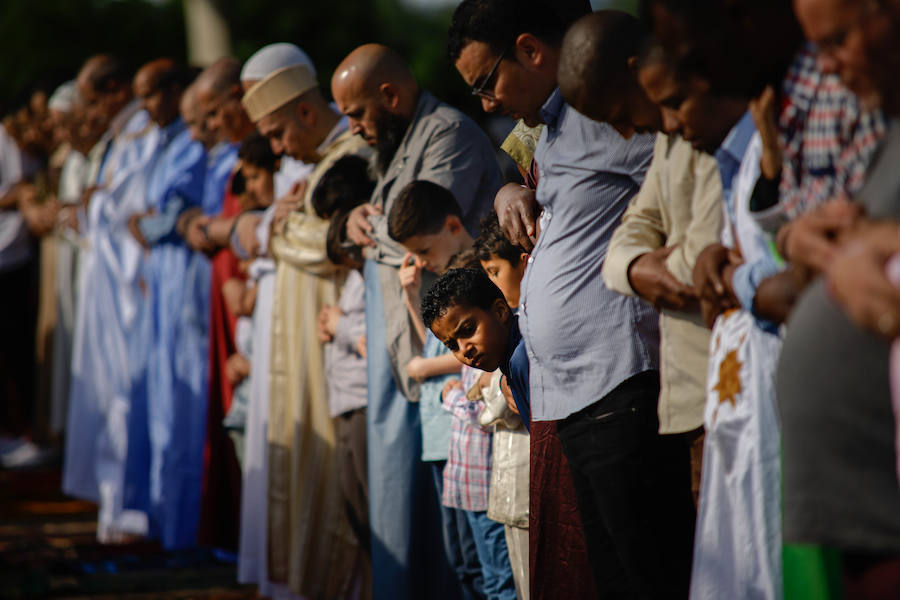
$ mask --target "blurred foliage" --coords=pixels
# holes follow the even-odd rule
[[[0,37],[4,51],[0,53],[0,109],[4,112],[24,103],[33,89],[51,90],[61,82],[74,76],[85,58],[97,52],[111,52],[126,58],[135,66],[159,56],[169,56],[181,60],[186,58],[184,15],[181,0],[0,0]],[[348,52],[362,43],[379,42],[393,47],[406,57],[420,83],[443,99],[477,117],[482,115],[477,104],[446,57],[445,43],[452,7],[434,11],[422,12],[410,9],[396,0],[334,0],[330,2],[279,0],[217,0],[230,29],[234,55],[243,61],[262,45],[278,41],[293,42],[306,50],[316,63],[323,89],[327,91],[331,72]]]
[[[330,95],[330,76],[334,69],[351,50],[364,43],[377,42],[393,47],[407,59],[418,81],[437,96],[475,116],[480,116],[479,103],[468,93],[468,89],[447,58],[445,48],[446,36],[453,8],[423,12],[410,9],[396,0],[336,0],[330,3],[310,2],[287,2],[283,0],[256,0],[251,3],[241,0],[220,0],[221,9],[230,26],[235,55],[242,61],[266,43],[283,41],[295,43],[308,52],[315,62],[322,87]]]
[[[0,111],[10,110],[25,102],[32,89],[41,89],[50,92],[60,83],[74,77],[85,58],[99,52],[114,52],[137,66],[153,57],[165,55],[183,59],[185,52],[185,35],[181,2],[160,2],[151,4],[142,0],[0,0]]]

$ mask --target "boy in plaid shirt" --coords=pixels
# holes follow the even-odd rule
[[[479,426],[477,418],[483,407],[479,378],[482,374],[489,378],[490,374],[471,367],[463,366],[460,379],[448,380],[441,394],[442,406],[452,414],[448,459],[443,471],[442,504],[464,516],[472,532],[483,577],[483,594],[490,599],[512,600],[517,597],[502,524],[487,518],[488,494],[491,468],[492,432]],[[420,285],[420,270],[424,268],[440,274],[448,270],[451,264],[458,264],[473,244],[473,238],[462,225],[460,208],[450,191],[428,181],[414,181],[400,193],[388,217],[388,234],[409,251],[399,274],[407,306],[416,329],[424,339],[425,327],[422,316],[414,302]],[[470,399],[466,392],[475,387]]]

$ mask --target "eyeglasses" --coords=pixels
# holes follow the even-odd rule
[[[500,54],[490,70],[479,85],[473,87],[470,93],[474,96],[478,96],[492,101],[495,97],[494,94],[492,81],[496,71],[500,63],[503,59],[506,53],[506,49],[500,53]]]

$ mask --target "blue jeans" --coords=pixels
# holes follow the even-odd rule
[[[466,511],[444,506],[441,502],[443,485],[443,469],[446,461],[429,461],[441,511],[443,540],[446,556],[462,590],[462,599],[467,600],[474,600],[486,598],[483,571],[475,535],[466,516]],[[503,532],[501,525],[501,537]]]
[[[515,584],[511,566],[509,559],[503,524],[499,523],[488,518],[485,511],[460,511],[464,513],[473,533],[478,555],[481,565],[484,581],[484,593],[489,600],[516,600]]]

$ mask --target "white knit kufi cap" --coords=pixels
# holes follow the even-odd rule
[[[254,82],[262,80],[275,71],[289,66],[302,65],[306,66],[315,78],[316,70],[311,58],[301,49],[294,44],[286,43],[273,43],[258,50],[247,60],[242,69],[240,76],[242,82]]]
[[[48,102],[48,109],[58,111],[63,113],[67,113],[71,112],[75,103],[80,97],[74,80],[70,80],[60,85],[53,93]]]
[[[316,78],[305,65],[295,65],[275,71],[249,88],[243,97],[242,103],[247,114],[251,121],[256,122],[306,92],[318,86]]]

